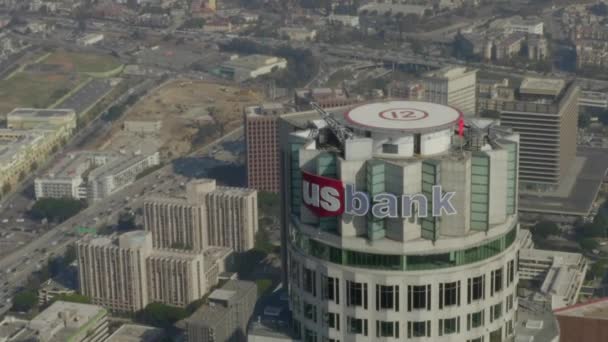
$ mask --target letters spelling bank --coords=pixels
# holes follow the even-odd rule
[[[401,211],[401,217],[407,218],[413,215],[414,202],[418,217],[425,217],[430,214],[435,217],[446,215],[453,215],[457,213],[451,201],[455,192],[442,192],[440,185],[433,186],[431,199],[432,209],[429,214],[428,210],[429,200],[425,194],[401,195],[401,202],[395,194],[383,193],[374,195],[372,199],[366,192],[356,191],[355,186],[351,184],[345,184],[340,180],[316,175],[302,171],[303,201],[307,208],[320,217],[338,216],[344,214],[359,216],[366,216],[371,209],[371,214],[377,218],[398,218]],[[399,201],[402,205],[399,211]]]

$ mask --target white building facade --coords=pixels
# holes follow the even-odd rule
[[[476,89],[477,81],[477,70],[463,67],[456,67],[452,68],[446,68],[428,73],[423,77],[422,81],[425,91],[425,101],[452,106],[460,110],[468,117],[474,116],[476,112],[476,107],[477,93]]]
[[[347,132],[345,139],[323,125],[289,134],[283,146],[284,213],[290,298],[296,336],[305,341],[461,341],[468,342],[501,341],[513,337],[516,311],[517,259],[519,244],[515,243],[517,232],[517,186],[518,136],[486,121],[476,123],[477,129],[456,134],[462,115],[456,110],[447,106],[415,101],[391,101],[360,106],[335,117]],[[397,217],[383,217],[376,212],[352,214],[357,202],[349,209],[349,195],[339,196],[342,185],[348,193],[351,185],[379,203],[378,195],[393,194],[400,198]],[[442,193],[453,192],[451,201],[456,213],[438,215],[432,210],[433,186],[441,186]],[[323,195],[335,190],[343,206],[337,211],[330,211],[333,202]],[[427,204],[403,205],[407,195],[428,198]]]

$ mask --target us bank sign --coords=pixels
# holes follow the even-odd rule
[[[437,185],[432,187],[432,196],[430,200],[432,212],[428,212],[429,200],[426,195],[421,193],[401,196],[401,201],[395,194],[387,193],[376,194],[371,199],[369,194],[356,190],[354,185],[346,184],[339,180],[316,175],[302,171],[303,204],[319,217],[338,216],[344,214],[356,216],[366,216],[370,211],[375,218],[396,218],[400,217],[407,218],[413,216],[414,206],[418,217],[450,215],[458,214],[451,201],[455,192],[443,192],[441,186]],[[401,210],[398,209],[401,202]]]

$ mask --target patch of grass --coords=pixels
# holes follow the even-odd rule
[[[65,71],[69,71],[87,73],[98,73],[107,72],[118,68],[121,64],[119,60],[113,56],[107,55],[61,51],[55,51],[46,58],[42,63],[49,64],[54,64],[61,65]]]
[[[45,108],[53,103],[64,94],[77,85],[81,80],[80,78],[54,74],[46,75],[33,75],[27,72],[19,72],[9,79],[4,80],[0,80],[0,112],[7,113],[16,107],[30,107]]]

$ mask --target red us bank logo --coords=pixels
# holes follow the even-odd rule
[[[343,202],[344,204],[344,184],[339,180],[316,175],[302,171],[303,191],[303,201],[306,206],[317,215],[320,217],[327,217],[341,215],[344,211]]]

